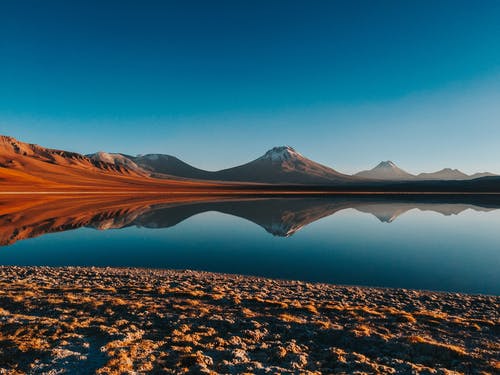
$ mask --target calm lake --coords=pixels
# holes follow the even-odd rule
[[[0,265],[69,266],[119,266],[190,269],[340,284],[420,289],[500,295],[500,198],[480,197],[331,197],[258,199],[250,198],[226,199],[216,198],[177,201],[172,199],[139,199],[123,198],[110,202],[104,199],[67,197],[38,200],[5,197],[0,200]]]

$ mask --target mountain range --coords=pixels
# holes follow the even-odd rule
[[[340,187],[347,189],[355,187],[371,186],[377,189],[392,183],[417,183],[417,190],[424,182],[455,181],[467,181],[496,176],[487,172],[468,175],[456,169],[446,168],[436,172],[414,175],[405,171],[390,161],[383,161],[371,170],[362,171],[353,175],[344,174],[330,167],[321,164],[307,158],[289,146],[274,147],[256,159],[245,164],[217,171],[207,171],[192,166],[173,156],[164,154],[151,154],[132,156],[128,154],[100,152],[84,155],[73,152],[47,148],[33,144],[23,143],[10,136],[0,136],[0,188],[16,191],[28,188],[35,190],[46,189],[94,189],[109,190],[118,189],[135,190],[152,189],[187,190],[236,188],[277,185]],[[404,185],[393,185],[394,189]]]
[[[436,172],[413,175],[400,168],[391,161],[382,161],[372,169],[359,172],[351,176],[313,161],[305,157],[290,146],[282,146],[273,148],[260,157],[250,162],[240,166],[213,172],[196,168],[171,155],[159,154],[152,154],[133,156],[122,154],[110,154],[102,152],[87,155],[90,159],[112,163],[118,166],[126,166],[137,172],[148,173],[159,178],[166,175],[200,180],[274,183],[320,184],[342,182],[354,182],[364,180],[397,181],[405,181],[418,180],[422,181],[433,180],[468,180],[482,177],[495,176],[493,173],[485,172],[468,175],[457,169],[445,168]]]
[[[383,180],[402,181],[421,180],[425,181],[432,180],[467,180],[484,177],[495,176],[493,173],[485,172],[468,175],[457,169],[445,168],[435,172],[427,173],[421,173],[417,175],[411,174],[400,168],[394,163],[391,161],[382,161],[372,169],[359,172],[354,175],[355,176],[367,179]]]
[[[163,177],[172,176],[196,180],[229,181],[266,183],[311,184],[325,184],[338,182],[355,181],[353,177],[339,172],[331,168],[315,162],[305,157],[289,146],[284,146],[273,148],[260,157],[248,163],[235,167],[212,172],[199,169],[188,164],[171,155],[153,154],[134,156],[119,154],[109,154],[101,152],[86,155],[93,160],[109,162],[117,166],[125,166],[139,173],[148,173],[156,177]]]

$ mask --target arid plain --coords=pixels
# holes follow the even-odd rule
[[[392,373],[425,374],[494,374],[500,370],[498,339],[500,302],[499,297],[386,289],[348,287],[189,271],[165,271],[144,269],[0,267],[0,346],[0,372],[8,374],[38,373],[113,374],[154,373],[289,373],[388,374]]]

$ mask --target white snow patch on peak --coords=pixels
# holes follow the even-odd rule
[[[397,168],[396,164],[389,160],[385,161],[383,161],[379,163],[376,167],[377,168]]]
[[[304,157],[293,148],[294,147],[288,146],[278,146],[280,147],[275,147],[266,152],[260,159],[267,159],[273,161],[273,162],[290,160],[291,159]]]

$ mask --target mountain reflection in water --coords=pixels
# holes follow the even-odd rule
[[[182,197],[126,196],[100,196],[74,197],[43,196],[34,198],[4,197],[0,198],[0,245],[9,245],[21,240],[35,237],[45,234],[65,231],[85,227],[95,228],[100,230],[119,229],[133,226],[152,229],[173,227],[188,218],[201,213],[213,211],[240,217],[259,225],[272,235],[282,237],[289,237],[306,226],[320,219],[350,208],[374,216],[382,222],[390,223],[410,210],[432,211],[445,215],[457,215],[468,209],[479,211],[490,211],[500,208],[500,197],[492,196],[350,196],[316,197],[276,197],[270,198],[240,197],[236,198],[196,196]]]

